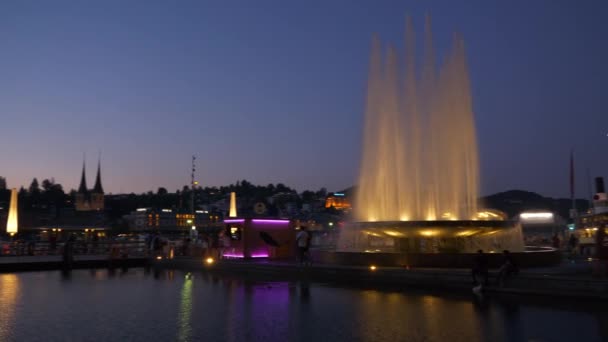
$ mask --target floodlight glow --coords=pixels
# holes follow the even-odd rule
[[[287,224],[291,221],[288,220],[276,219],[253,219],[252,222],[255,223],[260,223],[277,224]]]
[[[520,218],[525,219],[548,219],[553,218],[553,213],[547,212],[539,212],[537,213],[522,213],[520,214]]]
[[[224,253],[223,256],[223,257],[234,258],[244,258],[244,255],[242,254],[225,253]]]

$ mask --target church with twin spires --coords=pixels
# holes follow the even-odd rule
[[[99,160],[94,188],[90,191],[87,187],[85,170],[86,168],[85,162],[83,162],[82,176],[78,190],[75,196],[75,211],[104,211],[104,193],[101,181],[101,175],[100,162]]]

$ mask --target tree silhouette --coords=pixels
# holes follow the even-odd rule
[[[40,189],[39,184],[37,178],[34,178],[31,183],[29,187],[29,194],[32,195],[36,195],[40,194]]]

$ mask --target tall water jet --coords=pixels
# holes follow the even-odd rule
[[[15,235],[18,231],[18,197],[17,188],[11,189],[11,193],[9,211],[7,222],[6,231],[10,236]]]
[[[380,40],[375,36],[372,43],[364,127],[363,152],[359,176],[359,187],[355,202],[355,217],[357,221],[464,220],[472,219],[477,211],[478,183],[478,158],[475,127],[471,101],[470,88],[463,41],[460,36],[455,35],[452,50],[446,57],[437,72],[429,18],[425,26],[425,49],[420,75],[416,73],[415,49],[415,37],[411,21],[408,17],[406,27],[404,56],[399,57],[395,49],[389,46],[383,55]]]

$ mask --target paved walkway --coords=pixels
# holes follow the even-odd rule
[[[35,255],[37,256],[4,256],[0,257],[0,264],[28,263],[37,263],[54,262],[58,262],[62,261],[62,255],[51,255],[41,256]],[[108,260],[109,256],[106,254],[100,254],[96,255],[75,255],[74,258],[75,261],[104,260]]]
[[[304,280],[341,283],[353,285],[376,286],[417,287],[466,291],[470,292],[472,288],[471,270],[466,269],[441,269],[433,268],[409,269],[394,267],[379,267],[373,270],[369,267],[322,264],[315,264],[306,268],[293,262],[253,260],[224,260],[211,264],[205,264],[201,258],[177,258],[172,260],[154,260],[153,266],[179,269],[207,271],[217,273],[227,273],[239,276],[264,277],[270,280]],[[507,281],[504,287],[490,286],[486,288],[486,292],[497,292],[536,295],[564,296],[608,300],[608,278],[594,277],[591,273],[592,267],[590,262],[567,263],[553,268],[525,269]],[[492,285],[496,283],[495,276],[498,270],[493,270],[490,280]]]
[[[0,272],[42,271],[45,270],[55,270],[62,269],[64,265],[62,260],[62,256],[58,255],[51,255],[47,256],[4,256],[0,257]],[[141,257],[133,256],[126,259],[119,258],[111,260],[109,254],[100,254],[98,255],[74,255],[73,268],[84,268],[121,267],[141,267],[146,265],[149,260],[147,257]]]

